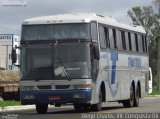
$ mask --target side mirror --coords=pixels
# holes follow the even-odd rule
[[[17,62],[17,54],[15,49],[12,49],[12,64],[13,64]]]
[[[100,53],[98,43],[93,43],[93,50],[94,58],[98,60],[100,59]]]

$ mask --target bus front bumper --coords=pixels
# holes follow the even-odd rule
[[[58,103],[62,104],[69,103],[87,103],[91,101],[91,90],[83,89],[78,89],[80,90],[76,89],[78,90],[43,90],[27,91],[21,91],[21,103],[22,105],[35,104],[39,104],[43,103],[50,104]]]

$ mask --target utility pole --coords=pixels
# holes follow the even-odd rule
[[[1,45],[6,47],[6,70],[8,70],[8,63],[9,65],[8,61],[8,57],[9,53],[8,54],[9,48],[9,46],[13,46],[11,45],[7,45],[9,44],[5,45]]]

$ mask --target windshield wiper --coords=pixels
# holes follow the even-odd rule
[[[63,71],[68,80],[71,81],[71,79],[66,71],[66,70],[63,63],[61,59],[57,57],[59,64],[60,64]]]

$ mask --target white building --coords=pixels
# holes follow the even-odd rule
[[[19,43],[19,38],[20,40],[19,36],[12,34],[0,34],[0,69],[12,70],[14,66],[12,66],[11,54],[12,48],[12,44],[14,48],[15,45],[17,45],[18,47]]]

